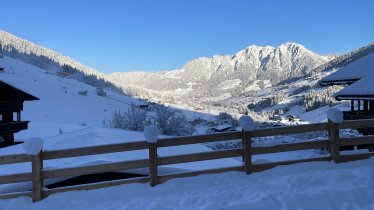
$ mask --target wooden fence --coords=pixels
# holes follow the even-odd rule
[[[178,137],[165,139],[161,139],[156,143],[148,143],[144,141],[68,149],[43,151],[37,155],[30,156],[24,154],[0,156],[0,165],[5,164],[12,164],[26,162],[31,162],[32,166],[32,172],[7,175],[0,176],[0,184],[14,183],[32,181],[32,191],[9,193],[0,195],[2,199],[18,197],[19,196],[31,196],[34,202],[56,193],[74,190],[83,190],[94,189],[130,183],[145,183],[149,182],[151,186],[157,185],[174,178],[187,177],[203,174],[218,173],[230,171],[244,171],[248,174],[265,170],[281,165],[286,165],[295,163],[315,161],[335,161],[336,163],[357,160],[367,158],[373,155],[374,153],[347,155],[340,155],[340,146],[370,144],[374,144],[374,136],[369,136],[346,138],[340,138],[338,129],[374,127],[374,120],[355,120],[351,121],[345,121],[339,124],[331,122],[283,127],[259,129],[250,132],[240,131],[205,135]],[[127,161],[84,166],[54,169],[43,169],[43,161],[47,160],[110,153],[140,150],[149,150],[149,158]],[[44,188],[44,180],[55,178],[65,178],[83,175],[133,169],[138,168],[149,168],[149,176],[118,180],[48,189]],[[157,173],[158,166],[215,159],[228,158],[233,157],[242,157],[243,165],[237,166],[162,175]],[[167,147],[210,142],[234,140],[241,139],[243,143],[243,148],[216,151],[212,151],[161,157],[157,157],[157,149],[161,147]],[[304,142],[282,144],[278,145],[262,147],[253,147],[250,138],[311,132],[317,131],[327,131],[329,135],[329,139]],[[331,155],[326,157],[321,157],[257,164],[252,164],[252,155],[264,154],[311,149],[319,149],[322,148],[328,148]]]

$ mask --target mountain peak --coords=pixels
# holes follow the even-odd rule
[[[302,45],[297,43],[289,42],[287,42],[282,44],[277,48],[281,49],[282,48],[291,49],[296,48],[308,50]]]

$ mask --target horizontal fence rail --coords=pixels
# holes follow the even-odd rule
[[[101,173],[115,171],[130,169],[147,167],[149,166],[149,162],[148,158],[143,160],[139,160],[129,161],[110,163],[96,165],[84,166],[68,168],[57,169],[51,170],[47,170],[43,171],[43,177],[46,178],[56,178],[74,176],[78,176],[88,174]]]
[[[0,156],[0,165],[5,164],[11,164],[16,163],[29,162],[31,161],[31,157],[29,155],[23,154],[19,154],[15,155],[12,155]]]
[[[21,182],[32,182],[32,191],[0,194],[0,199],[12,198],[22,196],[32,196],[34,203],[52,194],[74,190],[87,190],[131,183],[148,183],[152,186],[160,184],[170,179],[231,171],[244,171],[248,174],[268,170],[276,166],[315,161],[333,161],[338,163],[363,159],[371,157],[374,153],[344,155],[340,155],[340,146],[374,145],[374,136],[363,136],[347,138],[340,138],[339,129],[353,129],[374,127],[374,120],[353,120],[336,123],[331,122],[283,127],[258,129],[253,131],[239,131],[202,135],[167,138],[159,140],[155,143],[149,143],[145,141],[141,141],[77,148],[43,151],[39,154],[32,156],[24,154],[0,156],[0,165],[8,164],[31,163],[32,167],[32,172],[4,175],[0,175],[0,184],[5,184]],[[93,165],[50,169],[43,169],[43,161],[64,158],[69,158],[92,155],[132,151],[137,150],[149,150],[149,158],[143,159],[105,163]],[[141,177],[62,187],[47,190],[44,186],[44,179],[69,178],[84,175],[128,170],[142,168],[149,169],[149,174]],[[157,149],[163,147],[169,147],[232,140],[241,140],[243,144],[242,148],[165,156],[157,156]],[[228,158],[241,157],[243,161],[242,165],[234,166],[159,175],[157,171],[159,166]],[[252,146],[251,138],[304,133],[317,131],[328,131],[329,139],[265,146]],[[310,149],[325,149],[331,152],[329,156],[256,164],[252,163],[252,156],[257,155],[304,150]]]

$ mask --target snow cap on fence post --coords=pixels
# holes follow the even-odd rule
[[[339,123],[343,122],[343,112],[335,108],[332,108],[327,110],[327,116],[328,120],[332,121],[334,123]]]
[[[148,143],[156,143],[158,140],[158,136],[159,132],[157,126],[153,125],[151,125],[147,126],[144,130],[144,136],[146,139]]]
[[[24,150],[26,154],[31,155],[38,155],[43,149],[43,139],[42,139],[38,137],[33,137],[24,142]]]
[[[255,130],[255,125],[254,121],[250,116],[244,115],[239,118],[239,124],[245,132],[246,131],[251,131]]]

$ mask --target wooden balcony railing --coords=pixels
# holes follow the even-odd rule
[[[23,121],[9,122],[5,123],[0,121],[0,134],[7,133],[13,133],[17,132],[21,130],[24,130],[28,128],[28,122],[30,121]]]

